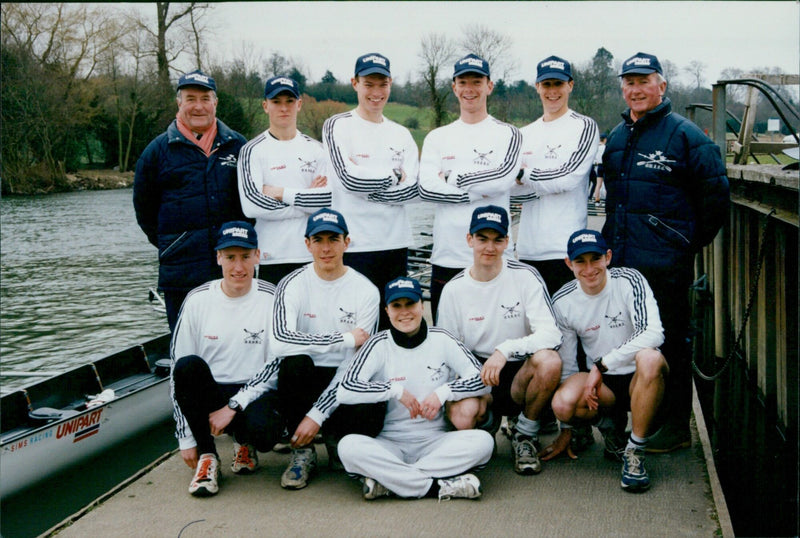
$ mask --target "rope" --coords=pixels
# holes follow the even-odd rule
[[[708,381],[713,381],[719,378],[727,368],[736,354],[743,359],[744,355],[741,346],[741,341],[754,304],[758,289],[758,284],[764,261],[766,252],[767,234],[772,215],[778,212],[773,208],[766,216],[763,226],[757,264],[754,279],[751,285],[750,294],[747,306],[736,337],[733,345],[721,368],[714,374],[706,374],[701,371],[694,358],[692,360],[692,366],[695,373],[702,379]]]

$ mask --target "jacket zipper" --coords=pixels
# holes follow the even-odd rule
[[[180,235],[161,253],[161,258],[164,258],[188,233],[188,231],[185,231]]]
[[[649,219],[648,220],[652,225],[657,226],[661,225],[674,233],[680,237],[688,244],[690,244],[690,242],[685,236],[675,229],[666,224],[662,221],[656,217],[651,214],[648,214]]]

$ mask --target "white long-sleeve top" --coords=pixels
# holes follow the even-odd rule
[[[587,197],[590,175],[599,142],[597,125],[593,119],[568,109],[566,114],[552,121],[545,122],[542,118],[520,129],[523,139],[520,162],[526,167],[521,181],[523,185],[515,185],[511,192],[511,203],[522,203],[516,248],[519,259],[532,260],[563,259],[566,255],[566,247],[570,236],[574,231],[587,228]]]
[[[487,358],[497,349],[510,361],[522,360],[541,349],[557,349],[561,343],[561,333],[556,325],[544,281],[536,269],[515,260],[505,260],[503,268],[495,278],[487,282],[476,281],[467,269],[458,274],[444,286],[438,309],[437,325],[449,331],[479,357]]]
[[[279,363],[270,346],[275,288],[271,283],[255,279],[248,294],[240,297],[229,297],[222,291],[221,279],[211,281],[192,290],[185,299],[173,335],[170,351],[173,366],[177,359],[190,355],[197,355],[207,362],[215,381],[224,384],[246,384],[233,398],[244,408],[268,390],[275,390],[277,386],[277,370]],[[196,442],[174,397],[174,388],[171,376],[170,381],[177,436],[181,450],[196,446]]]
[[[351,240],[348,252],[369,252],[405,248],[412,245],[411,229],[405,205],[418,200],[417,182],[419,167],[419,151],[408,129],[384,117],[380,123],[365,120],[353,110],[330,117],[323,125],[323,145],[330,164],[329,182],[333,191],[332,207],[345,216]],[[399,183],[394,170],[404,170],[406,179]]]
[[[577,345],[579,339],[586,353],[586,366],[591,369],[594,360],[601,357],[610,374],[617,375],[628,374],[635,371],[635,356],[638,351],[647,348],[658,348],[664,341],[663,330],[656,301],[644,276],[634,268],[609,268],[606,285],[597,296],[584,293],[576,279],[566,284],[553,296],[553,305],[558,325],[563,335],[563,342],[560,352],[562,359],[562,380],[578,371],[577,356]]]
[[[317,175],[325,175],[326,159],[324,149],[319,142],[299,132],[290,140],[278,140],[266,131],[241,147],[238,163],[238,186],[241,204],[245,215],[256,219],[255,228],[258,236],[261,255],[260,264],[304,263],[312,259],[303,241],[308,215],[323,207],[331,207],[332,194],[329,186],[318,188],[308,188]],[[265,185],[285,188],[281,201],[263,194],[261,188]]]
[[[478,123],[469,124],[459,120],[431,131],[424,140],[420,164],[419,192],[421,200],[436,203],[433,231],[433,248],[430,263],[449,268],[464,268],[472,264],[472,252],[465,239],[474,209],[481,206],[493,204],[509,211],[509,194],[519,169],[518,159],[521,142],[521,136],[517,128],[490,116]],[[441,172],[448,180],[439,176]]]
[[[377,328],[379,293],[376,287],[363,275],[349,267],[342,277],[332,281],[324,280],[317,275],[311,262],[281,279],[276,290],[271,340],[270,345],[272,352],[278,356],[308,355],[319,367],[337,367],[339,370],[307,415],[321,425],[337,407],[336,389],[343,373],[342,365],[347,363],[355,353],[355,341],[350,331],[360,327],[372,335]]]
[[[422,429],[441,431],[445,430],[444,404],[433,421],[420,417],[410,418],[409,411],[400,401],[404,389],[411,393],[421,402],[434,391],[442,404],[488,393],[491,389],[484,385],[480,378],[480,365],[472,354],[447,331],[436,327],[421,329],[427,331],[425,339],[413,348],[398,345],[391,330],[382,331],[369,339],[359,351],[349,366],[338,389],[339,402],[348,404],[371,403],[388,400],[383,432],[418,432]]]

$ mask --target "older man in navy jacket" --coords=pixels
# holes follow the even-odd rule
[[[644,274],[657,300],[665,332],[665,342],[661,350],[671,366],[665,396],[663,426],[649,441],[648,452],[666,452],[690,445],[689,421],[691,410],[691,351],[688,341],[690,309],[688,290],[693,280],[694,256],[701,248],[711,242],[725,221],[729,205],[729,186],[719,148],[696,125],[672,111],[670,99],[663,97],[667,86],[660,63],[656,56],[640,52],[625,61],[620,74],[623,97],[629,107],[622,115],[624,120],[610,133],[603,157],[607,195],[606,207],[607,217],[602,233],[615,256],[615,265],[635,268]]]
[[[158,248],[159,265],[159,289],[163,291],[170,330],[174,330],[180,308],[187,293],[196,286],[220,276],[214,248],[217,234],[222,224],[229,221],[244,220],[237,188],[237,156],[246,139],[216,118],[217,95],[215,80],[197,70],[180,77],[177,88],[178,111],[175,119],[166,130],[149,144],[137,162],[134,184],[133,200],[137,221],[151,243]]]

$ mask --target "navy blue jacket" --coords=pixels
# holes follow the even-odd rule
[[[665,101],[634,123],[631,119],[629,110],[623,114],[624,121],[615,127],[609,136],[603,156],[604,178],[607,191],[606,206],[607,215],[602,234],[613,252],[615,265],[642,268],[691,268],[695,253],[712,241],[727,216],[729,205],[729,188],[725,167],[718,146],[693,123],[672,111],[669,99]]]
[[[133,200],[137,221],[151,243],[158,248],[159,264],[159,288],[163,290],[188,291],[207,281],[221,276],[215,253],[216,236],[219,228],[224,222],[244,219],[239,199],[237,183],[237,159],[240,148],[247,142],[244,137],[217,119],[217,135],[213,147],[215,151],[208,157],[179,131],[175,121],[146,147],[137,163],[134,182]]]

